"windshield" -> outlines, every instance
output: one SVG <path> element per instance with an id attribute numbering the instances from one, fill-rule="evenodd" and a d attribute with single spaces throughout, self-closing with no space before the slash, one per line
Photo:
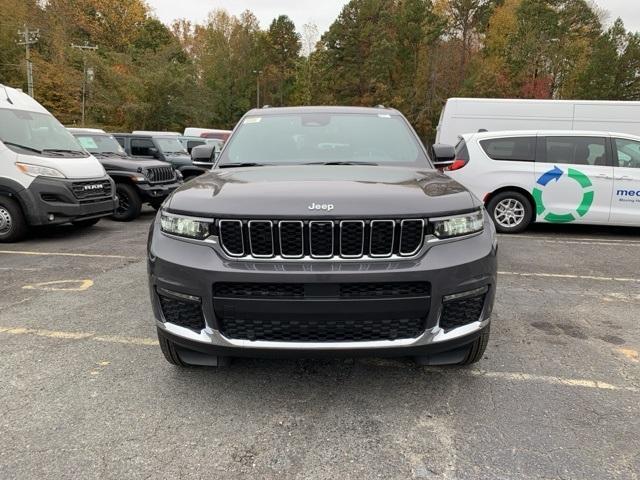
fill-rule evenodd
<path id="1" fill-rule="evenodd" d="M 125 155 L 125 151 L 115 139 L 113 136 L 105 135 L 77 134 L 76 137 L 78 141 L 83 148 L 91 153 L 114 153 L 122 155 Z"/>
<path id="2" fill-rule="evenodd" d="M 155 138 L 156 142 L 162 153 L 167 154 L 181 154 L 188 155 L 188 153 L 183 145 L 178 138 Z"/>
<path id="3" fill-rule="evenodd" d="M 56 153 L 57 155 L 86 156 L 73 136 L 50 114 L 0 108 L 0 140 L 9 148 L 21 154 L 39 155 L 47 153 Z"/>
<path id="4" fill-rule="evenodd" d="M 394 166 L 429 167 L 429 161 L 410 127 L 402 117 L 385 113 L 371 114 L 302 113 L 245 117 L 224 151 L 218 166 L 250 163 L 287 165 L 315 163 L 357 163 Z"/>

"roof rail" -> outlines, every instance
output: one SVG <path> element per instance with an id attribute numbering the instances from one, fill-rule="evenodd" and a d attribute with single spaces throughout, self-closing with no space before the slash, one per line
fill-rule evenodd
<path id="1" fill-rule="evenodd" d="M 260 108 L 265 109 L 271 108 L 271 106 L 267 104 L 265 105 L 264 105 Z"/>
<path id="2" fill-rule="evenodd" d="M 386 106 L 382 104 L 379 104 L 374 107 L 376 108 L 384 109 L 388 108 Z"/>

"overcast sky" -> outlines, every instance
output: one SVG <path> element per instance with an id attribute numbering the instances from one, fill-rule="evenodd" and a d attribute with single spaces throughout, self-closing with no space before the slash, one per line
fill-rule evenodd
<path id="1" fill-rule="evenodd" d="M 208 12 L 217 8 L 222 8 L 236 15 L 247 9 L 251 10 L 258 18 L 263 28 L 267 28 L 272 19 L 281 14 L 286 14 L 294 21 L 299 32 L 305 23 L 314 22 L 319 28 L 320 33 L 324 32 L 335 19 L 340 12 L 345 0 L 236 0 L 147 0 L 148 4 L 154 9 L 157 16 L 165 23 L 170 23 L 177 18 L 186 18 L 196 22 L 202 22 L 206 19 Z M 637 0 L 593 0 L 597 4 L 610 12 L 610 22 L 619 16 L 623 19 L 627 28 L 636 31 L 640 31 L 640 7 Z"/>

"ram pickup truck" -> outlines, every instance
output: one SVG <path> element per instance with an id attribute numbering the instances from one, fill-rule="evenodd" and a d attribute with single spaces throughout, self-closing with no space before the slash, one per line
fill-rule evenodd
<path id="1" fill-rule="evenodd" d="M 470 364 L 481 359 L 487 344 L 496 287 L 497 249 L 495 229 L 480 201 L 459 184 L 435 169 L 456 159 L 453 146 L 434 145 L 435 164 L 406 119 L 396 110 L 381 108 L 328 107 L 265 108 L 246 113 L 217 157 L 212 170 L 176 190 L 159 211 L 149 233 L 148 262 L 150 293 L 161 349 L 168 361 L 175 365 L 222 365 L 235 356 L 411 356 L 423 365 Z"/>

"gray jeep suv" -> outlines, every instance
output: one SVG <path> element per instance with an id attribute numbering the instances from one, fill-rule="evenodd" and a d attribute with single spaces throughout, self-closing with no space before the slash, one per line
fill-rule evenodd
<path id="1" fill-rule="evenodd" d="M 496 289 L 496 232 L 480 201 L 459 184 L 437 171 L 413 129 L 398 111 L 382 108 L 326 107 L 255 109 L 245 115 L 216 159 L 214 170 L 177 189 L 164 204 L 150 230 L 148 250 L 149 286 L 161 348 L 167 360 L 176 365 L 220 365 L 233 356 L 412 356 L 421 364 L 469 364 L 480 360 L 488 342 L 490 317 Z M 434 146 L 438 161 L 453 161 L 453 147 Z"/>

